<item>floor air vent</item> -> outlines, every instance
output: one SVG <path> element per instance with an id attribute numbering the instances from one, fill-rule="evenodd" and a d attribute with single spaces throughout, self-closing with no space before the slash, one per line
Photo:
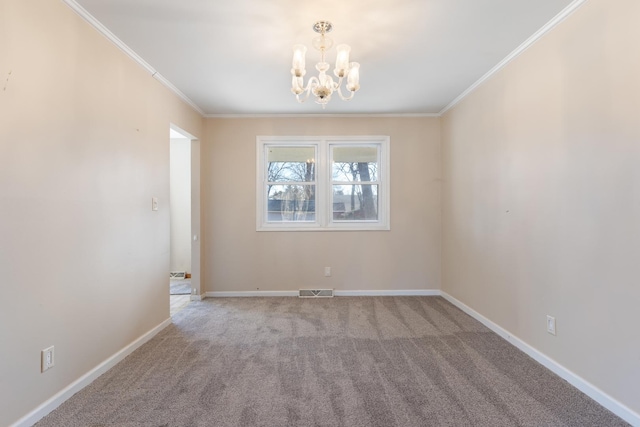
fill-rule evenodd
<path id="1" fill-rule="evenodd" d="M 173 271 L 175 272 L 170 272 L 170 279 L 185 279 L 186 277 L 186 272 L 184 271 Z"/>
<path id="2" fill-rule="evenodd" d="M 309 298 L 330 297 L 334 297 L 333 289 L 299 289 L 299 298 Z"/>

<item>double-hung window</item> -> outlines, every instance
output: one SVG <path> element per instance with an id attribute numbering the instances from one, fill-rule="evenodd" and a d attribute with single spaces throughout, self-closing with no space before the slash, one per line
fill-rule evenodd
<path id="1" fill-rule="evenodd" d="M 258 136 L 257 141 L 257 180 L 256 191 L 258 231 L 379 230 L 389 230 L 390 219 L 389 204 L 390 197 L 389 160 L 389 138 L 385 136 L 331 137 L 276 137 Z"/>

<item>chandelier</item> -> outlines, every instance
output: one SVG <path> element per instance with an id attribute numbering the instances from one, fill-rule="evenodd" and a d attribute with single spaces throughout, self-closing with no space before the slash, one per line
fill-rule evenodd
<path id="1" fill-rule="evenodd" d="M 321 35 L 313 39 L 313 47 L 321 52 L 321 61 L 314 66 L 320 75 L 310 77 L 305 88 L 304 83 L 306 46 L 299 44 L 293 45 L 292 78 L 292 85 L 291 90 L 296 96 L 297 102 L 304 103 L 312 92 L 315 97 L 315 102 L 322 105 L 323 110 L 331 99 L 331 95 L 336 91 L 341 99 L 346 101 L 352 99 L 356 91 L 360 88 L 359 81 L 359 70 L 360 64 L 356 62 L 349 62 L 350 47 L 345 44 L 341 44 L 336 47 L 337 53 L 335 68 L 333 72 L 338 79 L 336 82 L 327 72 L 331 65 L 325 61 L 325 54 L 333 45 L 333 40 L 325 35 L 332 30 L 332 24 L 327 21 L 318 21 L 313 25 L 313 30 Z M 346 77 L 346 88 L 349 92 L 349 96 L 344 96 L 341 89 L 342 84 Z"/>

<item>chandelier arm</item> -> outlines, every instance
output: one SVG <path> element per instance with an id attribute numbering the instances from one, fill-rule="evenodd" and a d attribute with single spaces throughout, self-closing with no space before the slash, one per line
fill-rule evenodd
<path id="1" fill-rule="evenodd" d="M 337 91 L 339 96 L 342 100 L 347 101 L 353 99 L 354 95 L 355 95 L 355 91 L 349 91 L 350 93 L 350 95 L 346 97 L 342 94 L 341 88 L 343 79 L 341 76 L 337 84 Z"/>
<path id="2" fill-rule="evenodd" d="M 313 76 L 309 78 L 307 85 L 303 90 L 305 94 L 303 98 L 300 97 L 300 94 L 296 94 L 296 99 L 299 103 L 303 103 L 308 100 L 308 99 L 313 88 L 319 84 L 319 81 L 317 77 Z"/>

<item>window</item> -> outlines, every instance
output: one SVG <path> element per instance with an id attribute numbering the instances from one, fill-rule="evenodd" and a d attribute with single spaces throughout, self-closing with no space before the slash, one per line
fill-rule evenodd
<path id="1" fill-rule="evenodd" d="M 385 136 L 363 137 L 272 137 L 258 136 L 257 141 L 257 231 L 330 230 L 389 230 L 389 138 Z"/>

